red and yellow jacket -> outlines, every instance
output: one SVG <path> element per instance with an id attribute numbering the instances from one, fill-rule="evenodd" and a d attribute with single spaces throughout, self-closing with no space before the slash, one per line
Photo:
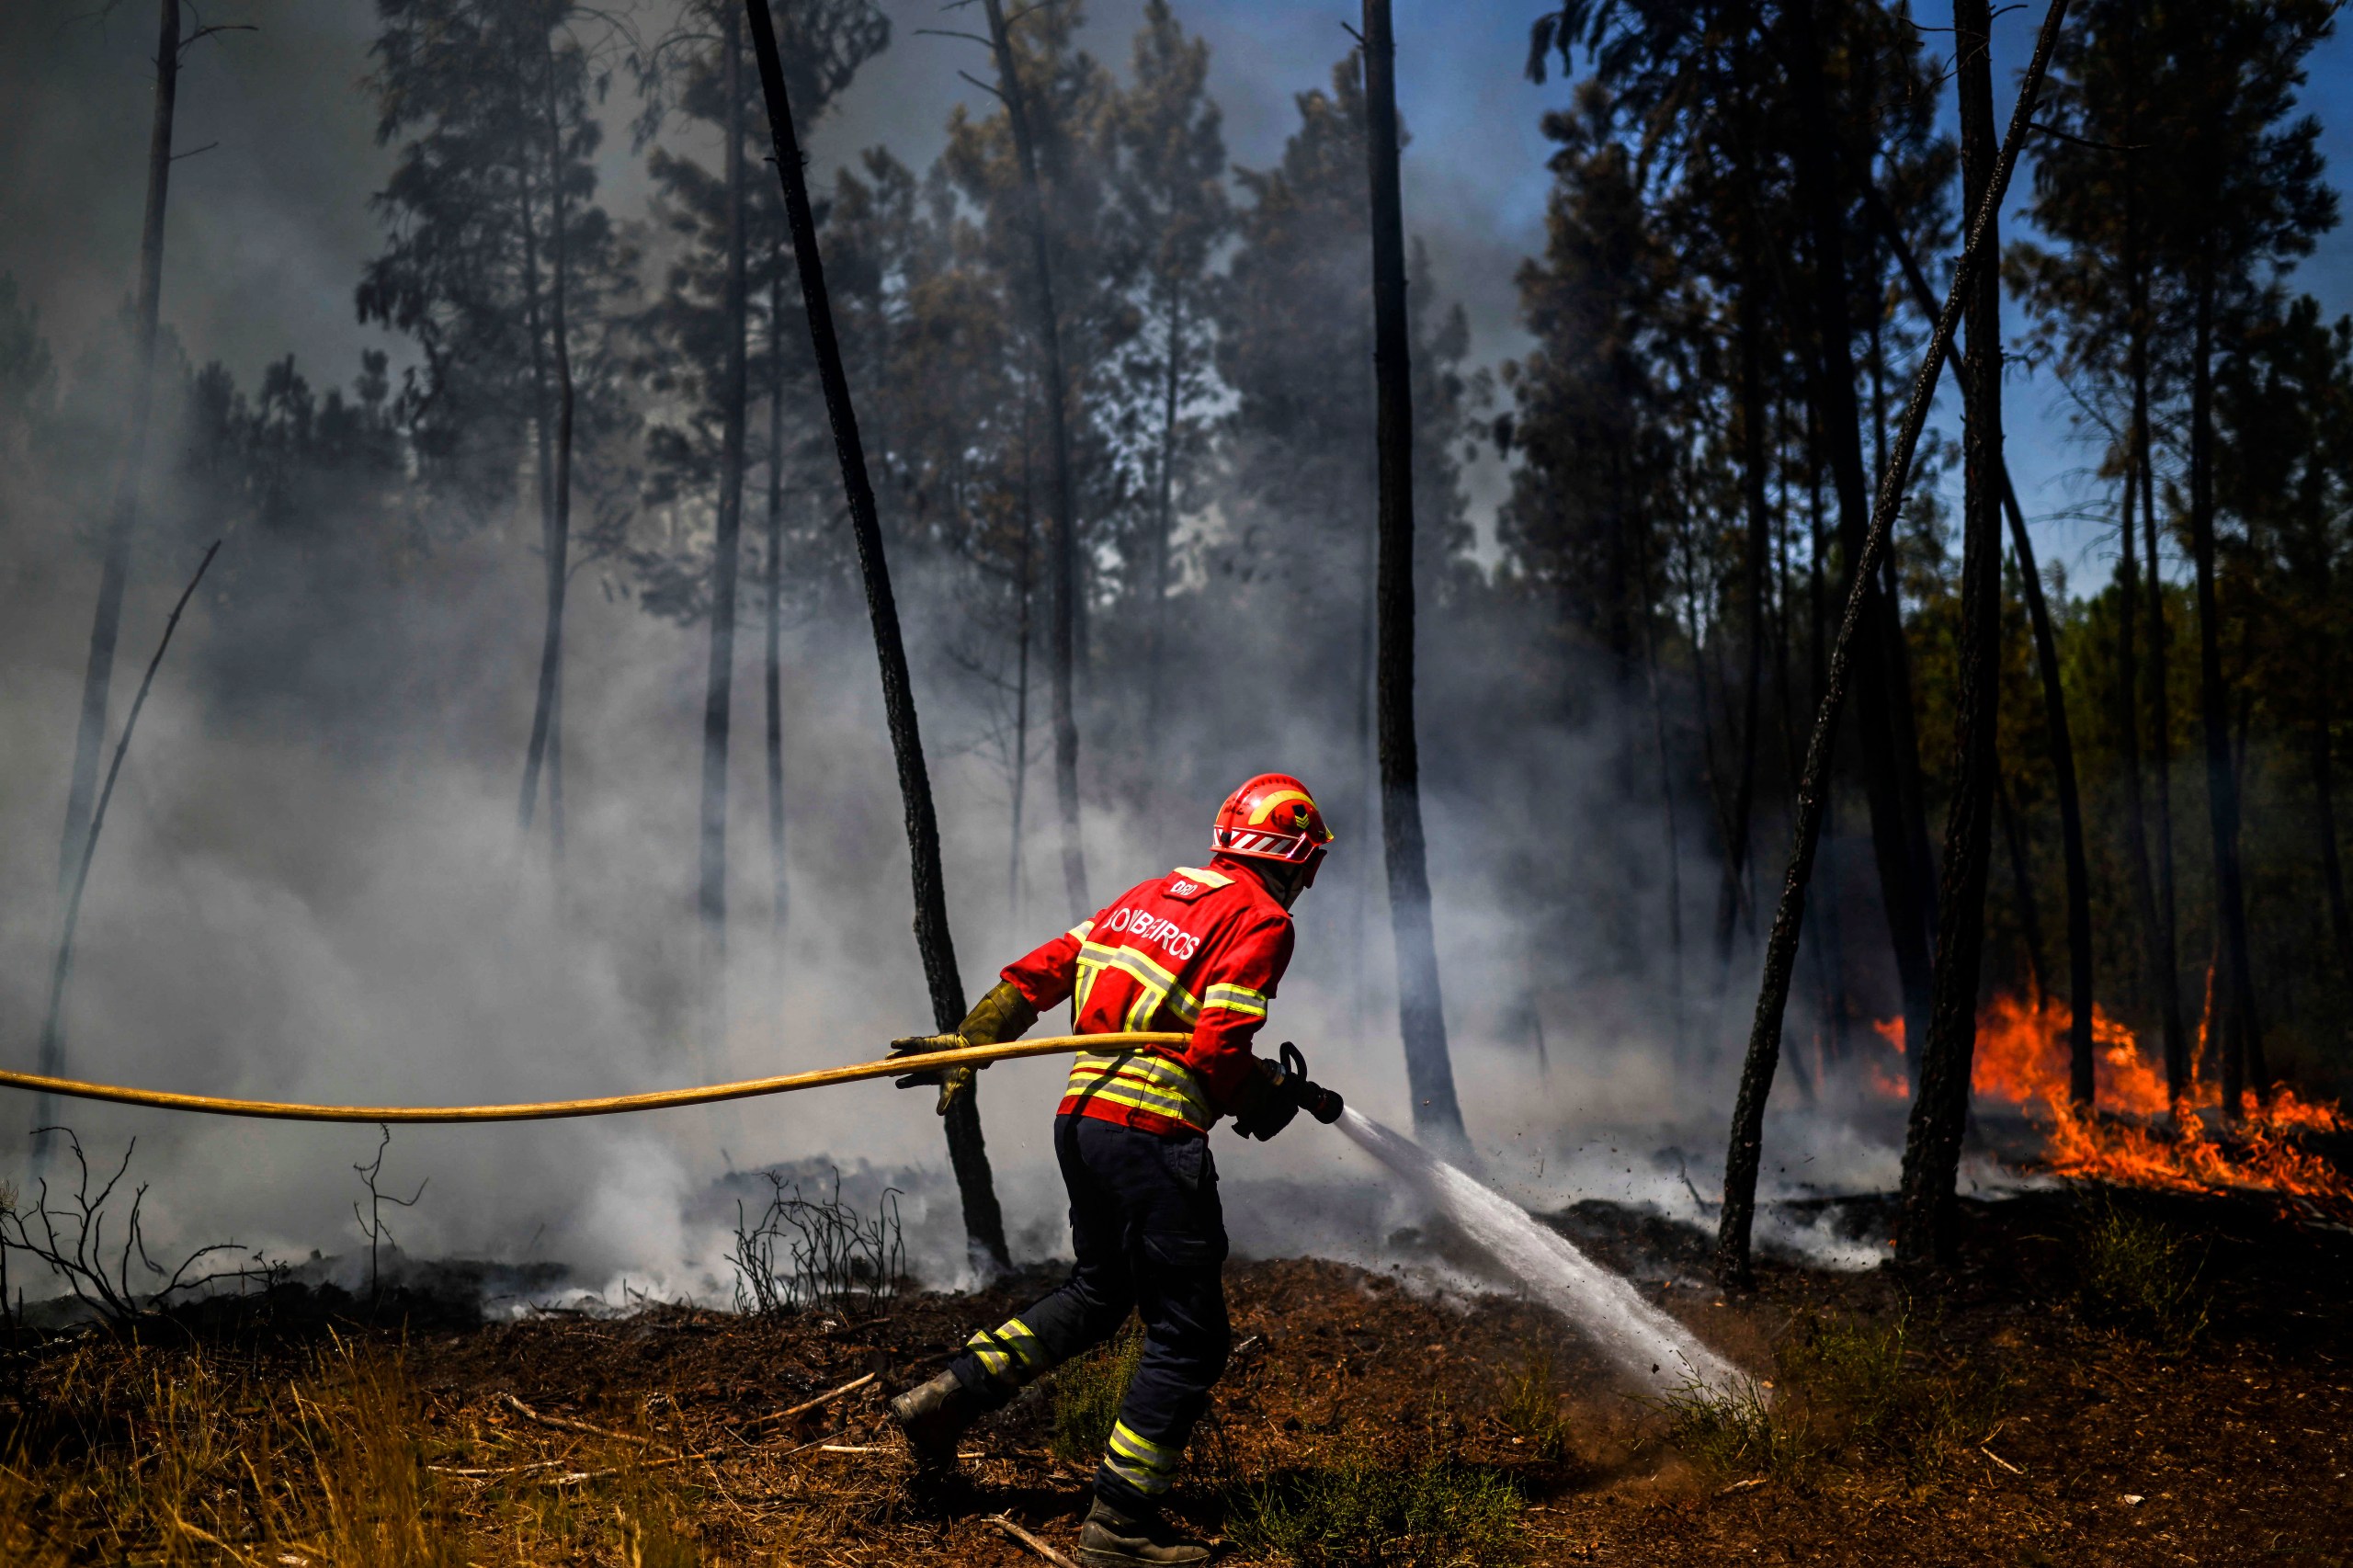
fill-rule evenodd
<path id="1" fill-rule="evenodd" d="M 1160 1133 L 1204 1132 L 1228 1109 L 1252 1062 L 1251 1044 L 1293 951 L 1292 918 L 1245 866 L 1220 855 L 1206 869 L 1182 868 L 1133 887 L 1093 917 L 1006 968 L 1001 975 L 1042 1013 L 1068 997 L 1074 1000 L 1074 1033 L 1190 1031 L 1188 1046 L 1077 1055 L 1060 1108 Z"/>

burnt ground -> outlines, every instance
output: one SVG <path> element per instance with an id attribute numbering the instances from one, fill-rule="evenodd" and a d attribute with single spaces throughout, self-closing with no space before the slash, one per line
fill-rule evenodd
<path id="1" fill-rule="evenodd" d="M 1753 1296 L 1729 1298 L 1700 1285 L 1703 1238 L 1648 1217 L 1589 1203 L 1555 1221 L 1773 1387 L 1769 1418 L 1656 1408 L 1622 1393 L 1558 1317 L 1510 1299 L 1449 1299 L 1392 1278 L 1313 1259 L 1236 1264 L 1228 1274 L 1239 1351 L 1174 1502 L 1199 1531 L 1235 1539 L 1222 1561 L 2069 1564 L 2353 1563 L 2353 1234 L 2290 1223 L 2254 1202 L 2048 1192 L 1964 1207 L 1959 1267 L 1932 1281 L 1766 1266 Z M 267 1335 L 248 1323 L 184 1354 L 267 1363 L 325 1329 L 389 1347 L 414 1388 L 413 1449 L 427 1468 L 417 1507 L 464 1541 L 449 1557 L 385 1561 L 1012 1564 L 1040 1561 L 987 1521 L 1004 1513 L 1066 1552 L 1086 1502 L 1089 1464 L 1053 1457 L 1051 1392 L 1038 1391 L 974 1431 L 961 1488 L 915 1487 L 881 1399 L 937 1369 L 972 1327 L 994 1324 L 1052 1281 L 1036 1271 L 979 1294 L 904 1296 L 872 1320 L 742 1318 L 673 1307 L 611 1320 L 552 1313 L 484 1326 L 415 1315 L 404 1327 L 311 1322 L 290 1307 Z M 1449 1543 L 1445 1531 L 1285 1557 L 1249 1531 L 1250 1497 L 1308 1489 L 1349 1468 L 1501 1478 L 1518 1500 L 1512 1539 Z M 15 1379 L 16 1471 L 37 1479 L 60 1527 L 105 1465 L 103 1419 L 83 1406 L 106 1346 L 51 1347 Z M 2170 1278 L 2196 1277 L 2171 1322 L 2101 1319 L 2114 1301 L 2085 1294 L 2091 1225 L 2111 1202 L 2177 1240 Z M 156 1561 L 260 1562 L 220 1524 Z M 75 1538 L 71 1559 L 119 1561 L 119 1529 Z M 872 1372 L 875 1382 L 782 1422 L 778 1411 Z M 288 1564 L 347 1561 L 329 1543 L 276 1556 Z"/>

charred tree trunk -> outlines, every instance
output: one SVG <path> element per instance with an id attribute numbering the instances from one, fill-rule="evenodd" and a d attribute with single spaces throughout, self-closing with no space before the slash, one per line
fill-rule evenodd
<path id="1" fill-rule="evenodd" d="M 2200 627 L 2200 699 L 2218 906 L 2222 939 L 2229 1028 L 2222 1062 L 2223 1115 L 2235 1120 L 2242 1113 L 2242 1093 L 2251 1087 L 2259 1097 L 2268 1087 L 2263 1082 L 2247 1083 L 2248 1068 L 2260 1061 L 2262 1049 L 2255 1006 L 2239 844 L 2238 789 L 2229 731 L 2228 696 L 2221 664 L 2221 628 L 2216 589 L 2213 470 L 2212 355 L 2214 286 L 2210 264 L 2202 263 L 2195 286 L 2191 381 L 2190 525 Z"/>
<path id="2" fill-rule="evenodd" d="M 1851 335 L 1844 221 L 1834 183 L 1834 145 L 1812 0 L 1793 0 L 1785 9 L 1791 31 L 1790 51 L 1802 119 L 1796 173 L 1815 262 L 1813 295 L 1816 343 L 1808 365 L 1839 507 L 1839 534 L 1849 574 L 1859 573 L 1870 513 L 1849 343 Z M 1922 886 L 1917 881 L 1900 775 L 1897 724 L 1889 676 L 1903 631 L 1881 586 L 1876 555 L 1872 571 L 1859 577 L 1870 651 L 1855 673 L 1858 728 L 1874 852 L 1893 954 L 1903 991 L 1907 1040 L 1924 1040 L 1930 1008 L 1930 965 Z"/>
<path id="3" fill-rule="evenodd" d="M 938 1029 L 952 1030 L 967 1009 L 946 912 L 939 837 L 904 652 L 870 481 L 832 316 L 803 165 L 773 28 L 765 0 L 746 0 L 746 9 L 820 380 L 844 478 L 856 546 L 875 636 L 886 714 L 905 813 L 915 915 L 914 925 Z M 979 1118 L 976 1084 L 956 1097 L 944 1124 L 972 1260 L 983 1275 L 1004 1270 L 1010 1262 Z"/>
<path id="4" fill-rule="evenodd" d="M 1963 555 L 1954 742 L 1954 786 L 1946 825 L 1931 1026 L 1921 1058 L 1920 1091 L 1913 1102 L 1904 1161 L 1896 1250 L 1899 1260 L 1917 1264 L 1948 1258 L 1952 1249 L 1953 1190 L 1966 1120 L 1972 1063 L 1997 752 L 2002 546 L 1998 469 L 2002 460 L 2000 278 L 1997 268 L 1984 266 L 1970 278 L 1966 295 L 1968 358 L 1963 388 L 1964 436 Z M 1969 205 L 1981 207 L 1993 186 L 1995 139 L 1990 53 L 1991 0 L 1955 0 L 1953 13 L 1963 186 Z M 1991 250 L 1999 247 L 1995 217 L 1986 218 L 1982 237 Z M 2020 550 L 2021 576 L 2031 571 L 2031 555 Z"/>
<path id="5" fill-rule="evenodd" d="M 2153 875 L 2143 936 L 2151 983 L 2157 993 L 2169 1101 L 2177 1114 L 2188 1092 L 2189 1049 L 2180 998 L 2170 804 L 2171 765 L 2166 616 L 2155 525 L 2155 492 L 2149 391 L 2151 317 L 2147 265 L 2140 244 L 2138 161 L 2128 155 L 2123 167 L 2129 301 L 2128 365 L 2132 398 L 2128 468 L 2138 487 L 2143 513 L 2150 613 L 2149 645 L 2151 702 L 2150 752 L 2155 825 L 2153 867 L 2139 861 L 2144 881 Z M 2124 67 L 2127 106 L 2137 106 L 2138 6 L 2125 10 Z M 2132 483 L 2128 482 L 2124 530 L 2127 562 L 2131 554 Z M 2137 144 L 2136 115 L 2128 108 L 2125 142 Z M 2120 677 L 2124 701 L 2133 701 L 2130 672 Z M 2136 790 L 2131 809 L 2140 810 Z"/>
<path id="6" fill-rule="evenodd" d="M 63 915 L 39 1054 L 42 1074 L 55 1077 L 62 1071 L 63 1043 L 62 1018 L 80 910 L 105 817 L 137 721 L 183 612 L 222 545 L 217 539 L 206 551 L 191 578 L 171 611 L 154 653 L 135 695 L 101 790 L 97 791 L 86 831 L 69 873 L 70 892 Z M 35 1175 L 45 1162 L 53 1114 L 53 1099 L 45 1090 L 35 1099 Z"/>
<path id="7" fill-rule="evenodd" d="M 1765 584 L 1770 525 L 1766 489 L 1765 394 L 1760 313 L 1762 285 L 1752 266 L 1745 267 L 1738 307 L 1742 477 L 1746 525 L 1744 585 L 1748 618 L 1738 758 L 1725 824 L 1726 851 L 1715 931 L 1719 969 L 1730 964 L 1736 916 L 1745 911 L 1761 704 L 1766 605 Z M 1744 232 L 1743 247 L 1753 252 L 1754 241 Z"/>
<path id="8" fill-rule="evenodd" d="M 772 878 L 772 926 L 780 978 L 790 907 L 785 816 L 780 665 L 783 520 L 783 474 L 785 451 L 784 290 L 785 250 L 779 243 L 773 256 L 768 303 L 770 348 L 769 382 L 769 430 L 766 531 L 766 588 L 764 653 L 765 742 L 768 832 Z"/>
<path id="9" fill-rule="evenodd" d="M 1840 861 L 1836 838 L 1835 781 L 1825 778 L 1821 807 L 1821 862 L 1829 892 L 1822 906 L 1819 945 L 1824 953 L 1826 1048 L 1834 1061 L 1847 1058 L 1849 999 L 1846 985 Z M 1812 696 L 1817 703 L 1827 686 L 1828 585 L 1825 568 L 1826 540 L 1821 483 L 1820 442 L 1810 436 L 1808 442 L 1808 491 L 1810 549 L 1808 588 L 1810 630 L 1808 674 Z M 1804 752 L 1796 741 L 1793 727 L 1790 769 L 1793 792 L 1803 777 Z M 1791 807 L 1793 819 L 1799 804 L 1793 793 Z"/>
<path id="10" fill-rule="evenodd" d="M 1077 735 L 1074 693 L 1078 588 L 1075 503 L 1068 420 L 1068 395 L 1044 199 L 1026 91 L 1018 74 L 1001 0 L 984 0 L 991 39 L 1024 187 L 1023 218 L 1030 252 L 1031 285 L 1047 421 L 1052 532 L 1049 554 L 1050 613 L 1048 645 L 1057 800 L 1062 827 L 1064 881 L 1074 920 L 1091 915 L 1080 830 Z"/>
<path id="11" fill-rule="evenodd" d="M 702 932 L 704 1038 L 714 1052 L 722 1045 L 727 1026 L 726 946 L 726 828 L 733 682 L 743 504 L 747 392 L 745 193 L 740 26 L 732 6 L 723 14 L 723 90 L 727 97 L 725 135 L 726 261 L 722 307 L 726 337 L 720 391 L 722 429 L 711 590 L 710 641 L 702 736 L 697 910 Z"/>
<path id="12" fill-rule="evenodd" d="M 1026 876 L 1024 820 L 1029 752 L 1030 676 L 1035 583 L 1035 523 L 1031 416 L 1035 378 L 1025 379 L 1021 435 L 1021 529 L 1017 583 L 1017 672 L 1008 860 L 1008 896 L 1010 911 L 1016 921 L 1021 918 L 1025 903 Z"/>
<path id="13" fill-rule="evenodd" d="M 2134 535 L 2138 461 L 2127 437 L 2118 567 L 2117 697 L 2128 882 L 2142 938 L 2143 965 L 2150 988 L 2171 990 L 2171 978 L 2159 971 L 2154 937 L 2157 915 L 2154 884 L 2151 877 L 2142 766 L 2137 687 L 2138 662 L 2136 627 L 2140 585 Z M 2177 1089 L 2169 1098 L 2179 1099 Z"/>
<path id="14" fill-rule="evenodd" d="M 2156 921 L 2152 935 L 2170 1097 L 2177 1107 L 2188 1095 L 2190 1068 L 2188 1031 L 2179 996 L 2177 901 L 2171 794 L 2172 769 L 2169 628 L 2155 517 L 2152 425 L 2148 408 L 2145 339 L 2135 386 L 2135 421 L 2143 543 L 2149 592 L 2150 751 L 2154 823 L 2153 853 Z"/>
<path id="15" fill-rule="evenodd" d="M 1999 452 L 1993 455 L 1993 476 L 2000 487 L 2002 508 L 2006 514 L 2035 643 L 2061 816 L 2070 971 L 2070 1097 L 2076 1106 L 2088 1108 L 2094 1096 L 2093 1007 L 2095 994 L 2087 858 L 2077 775 L 2053 628 L 2030 539 Z M 1998 381 L 1991 395 L 1998 400 Z"/>
<path id="16" fill-rule="evenodd" d="M 103 543 L 99 588 L 93 619 L 59 863 L 60 897 L 68 905 L 77 898 L 76 869 L 88 831 L 107 724 L 111 679 L 136 527 L 152 405 L 153 371 L 159 311 L 164 235 L 182 32 L 179 0 L 160 0 L 156 79 L 147 164 L 147 182 L 139 259 L 131 384 L 123 458 Z M 54 1076 L 59 1063 L 45 1046 L 40 1071 Z"/>
<path id="17" fill-rule="evenodd" d="M 1750 1281 L 1750 1250 L 1764 1113 L 1779 1056 L 1783 1019 L 1822 819 L 1840 706 L 1849 681 L 1873 579 L 1905 489 L 1913 459 L 1930 406 L 1942 361 L 1976 270 L 1992 265 L 1989 238 L 2063 18 L 2066 0 L 2053 0 L 2040 30 L 2018 104 L 1998 153 L 1984 201 L 1975 209 L 1955 271 L 1951 294 L 1939 311 L 1885 469 L 1860 551 L 1850 563 L 1851 585 L 1832 653 L 1798 791 L 1790 858 L 1768 943 L 1760 991 L 1728 1142 L 1724 1194 L 1714 1267 L 1720 1281 L 1732 1288 Z"/>
<path id="18" fill-rule="evenodd" d="M 549 712 L 546 762 L 551 855 L 560 864 L 565 846 L 563 724 L 563 632 L 569 578 L 568 553 L 575 420 L 575 386 L 568 344 L 568 262 L 567 217 L 562 181 L 553 163 L 560 147 L 552 83 L 546 110 L 551 158 L 551 337 L 557 383 L 557 431 L 553 494 L 547 568 L 547 626 L 543 646 L 542 691 Z"/>
<path id="19" fill-rule="evenodd" d="M 563 628 L 568 577 L 569 517 L 575 398 L 568 343 L 568 256 L 561 133 L 557 105 L 554 56 L 551 46 L 547 62 L 543 108 L 550 206 L 550 313 L 548 339 L 555 374 L 555 441 L 543 517 L 543 554 L 545 568 L 545 615 L 532 735 L 528 754 L 519 821 L 528 832 L 542 769 L 547 779 L 551 854 L 561 862 L 564 843 L 561 723 Z M 527 259 L 532 234 L 526 210 Z M 531 262 L 532 284 L 536 288 L 536 264 Z"/>
<path id="20" fill-rule="evenodd" d="M 553 538 L 556 400 L 552 392 L 540 257 L 540 235 L 532 164 L 535 155 L 527 145 L 518 160 L 517 171 L 517 225 L 522 238 L 524 314 L 530 353 L 537 502 L 540 524 L 543 569 L 551 553 Z M 531 727 L 518 802 L 518 833 L 528 836 L 536 817 L 541 780 L 555 726 L 553 705 L 546 682 L 550 666 L 544 627 Z"/>
<path id="21" fill-rule="evenodd" d="M 1364 0 L 1363 28 L 1372 245 L 1379 497 L 1377 707 L 1384 852 L 1398 971 L 1400 1018 L 1416 1136 L 1449 1154 L 1467 1154 L 1469 1148 L 1450 1065 L 1436 952 L 1418 788 L 1418 761 L 1414 704 L 1415 645 L 1413 428 L 1393 49 L 1389 0 Z"/>
<path id="22" fill-rule="evenodd" d="M 1153 603 L 1150 627 L 1151 647 L 1147 668 L 1144 733 L 1156 735 L 1165 675 L 1168 597 L 1171 579 L 1174 525 L 1174 468 L 1178 441 L 1183 368 L 1183 296 L 1173 278 L 1168 281 L 1166 362 L 1163 384 L 1153 557 Z"/>
<path id="23" fill-rule="evenodd" d="M 1642 615 L 1642 639 L 1658 775 L 1667 865 L 1667 906 L 1671 968 L 1668 1003 L 1672 1035 L 1671 1055 L 1680 1063 L 1688 1049 L 1684 1013 L 1684 970 L 1678 822 L 1674 791 L 1674 773 L 1670 755 L 1654 617 L 1646 612 Z M 1646 533 L 1638 535 L 1642 594 L 1645 607 L 1657 603 Z"/>

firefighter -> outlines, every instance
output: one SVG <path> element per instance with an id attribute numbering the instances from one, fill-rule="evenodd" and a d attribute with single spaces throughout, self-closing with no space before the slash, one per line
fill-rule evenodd
<path id="1" fill-rule="evenodd" d="M 976 1334 L 945 1373 L 892 1401 L 892 1411 L 923 1464 L 951 1468 L 962 1430 L 1051 1368 L 1109 1339 L 1134 1309 L 1143 1323 L 1146 1343 L 1096 1475 L 1094 1504 L 1080 1534 L 1078 1557 L 1091 1565 L 1176 1564 L 1205 1561 L 1208 1549 L 1180 1537 L 1159 1515 L 1189 1434 L 1226 1362 L 1231 1337 L 1220 1269 L 1228 1247 L 1207 1132 L 1224 1115 L 1243 1136 L 1270 1140 L 1296 1115 L 1300 1080 L 1250 1050 L 1294 949 L 1290 906 L 1313 881 L 1333 837 L 1307 789 L 1289 775 L 1265 773 L 1244 783 L 1218 810 L 1208 866 L 1178 869 L 1134 886 L 1094 916 L 1012 964 L 953 1034 L 895 1040 L 894 1054 L 1013 1040 L 1065 997 L 1074 1003 L 1074 1032 L 1189 1031 L 1187 1047 L 1077 1055 L 1055 1120 L 1055 1150 L 1070 1197 L 1074 1268 L 1063 1287 L 997 1327 Z M 899 1085 L 939 1084 L 941 1113 L 972 1080 L 970 1066 L 908 1074 Z"/>

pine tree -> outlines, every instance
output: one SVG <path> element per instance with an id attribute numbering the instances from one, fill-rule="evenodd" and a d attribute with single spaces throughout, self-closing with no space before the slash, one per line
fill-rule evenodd
<path id="1" fill-rule="evenodd" d="M 552 847 L 561 855 L 563 824 L 561 707 L 563 613 L 573 538 L 571 496 L 575 469 L 594 444 L 626 428 L 631 417 L 617 383 L 618 358 L 606 344 L 611 303 L 631 286 L 633 258 L 595 198 L 595 155 L 603 133 L 594 110 L 608 80 L 601 55 L 612 43 L 603 14 L 563 0 L 379 0 L 380 33 L 371 50 L 380 144 L 400 143 L 393 171 L 372 204 L 388 229 L 384 251 L 366 266 L 356 297 L 359 316 L 412 336 L 426 361 L 404 385 L 399 405 L 423 478 L 435 493 L 484 517 L 513 502 L 519 457 L 532 455 L 546 585 L 544 627 L 517 817 L 529 831 L 544 774 Z"/>
<path id="2" fill-rule="evenodd" d="M 2181 1006 L 2175 929 L 2163 591 L 2154 528 L 2156 479 L 2150 459 L 2159 283 L 2153 272 L 2152 177 L 2144 134 L 2163 111 L 2143 37 L 2145 0 L 2096 0 L 2073 14 L 2055 61 L 2046 122 L 2059 131 L 2038 149 L 2030 212 L 2038 227 L 2062 244 L 2052 249 L 2026 240 L 2013 244 L 2005 269 L 2038 322 L 2038 347 L 2084 392 L 2121 411 L 2108 465 L 2120 478 L 2120 497 L 2115 665 L 2127 882 L 2140 932 L 2144 986 L 2154 994 L 2170 1094 L 2177 1105 L 2188 1093 L 2188 1054 Z M 2143 808 L 2137 615 L 2144 568 L 2150 598 L 2149 717 L 2154 796 Z M 2136 499 L 2147 521 L 2145 568 L 2135 559 Z"/>
<path id="3" fill-rule="evenodd" d="M 1212 385 L 1212 258 L 1233 225 L 1225 189 L 1226 154 L 1218 107 L 1205 94 L 1210 52 L 1204 41 L 1186 36 L 1167 0 L 1149 0 L 1132 50 L 1131 85 L 1115 107 L 1120 163 L 1106 219 L 1109 245 L 1131 258 L 1118 269 L 1134 274 L 1133 305 L 1143 324 L 1122 363 L 1124 433 L 1149 518 L 1130 569 L 1129 601 L 1143 611 L 1147 641 L 1140 731 L 1147 739 L 1156 732 L 1165 683 L 1176 517 L 1201 477 L 1209 450 L 1207 407 Z"/>
<path id="4" fill-rule="evenodd" d="M 784 291 L 795 286 L 780 197 L 769 182 L 753 177 L 745 160 L 759 95 L 742 37 L 743 11 L 735 0 L 707 0 L 639 62 L 648 107 L 637 128 L 641 142 L 659 133 L 670 111 L 719 132 L 719 170 L 657 146 L 648 163 L 671 229 L 684 243 L 661 298 L 637 324 L 650 345 L 640 369 L 654 390 L 678 399 L 677 417 L 656 422 L 649 437 L 653 500 L 707 506 L 711 522 L 708 552 L 640 551 L 649 608 L 709 620 L 695 902 L 702 934 L 701 1020 L 708 1043 L 722 1038 L 727 1016 L 727 826 L 733 680 L 754 408 L 755 344 L 767 346 L 758 378 L 767 406 L 766 562 L 764 695 L 773 893 L 779 931 L 785 904 L 780 686 L 782 511 L 788 440 L 797 442 L 807 418 L 809 358 L 798 312 L 779 309 Z M 800 79 L 795 113 L 821 118 L 866 60 L 888 43 L 888 23 L 852 0 L 802 0 L 772 9 Z"/>
<path id="5" fill-rule="evenodd" d="M 2249 619 L 2253 642 L 2246 678 L 2304 764 L 2313 803 L 2312 831 L 2339 998 L 2353 985 L 2353 911 L 2348 906 L 2336 822 L 2335 737 L 2340 716 L 2336 683 L 2345 677 L 2346 555 L 2353 541 L 2353 316 L 2324 324 L 2317 301 L 2304 296 L 2290 301 L 2263 297 L 2236 330 L 2237 348 L 2218 375 L 2215 491 L 2218 512 L 2239 519 L 2246 531 L 2236 590 L 2260 608 Z"/>

